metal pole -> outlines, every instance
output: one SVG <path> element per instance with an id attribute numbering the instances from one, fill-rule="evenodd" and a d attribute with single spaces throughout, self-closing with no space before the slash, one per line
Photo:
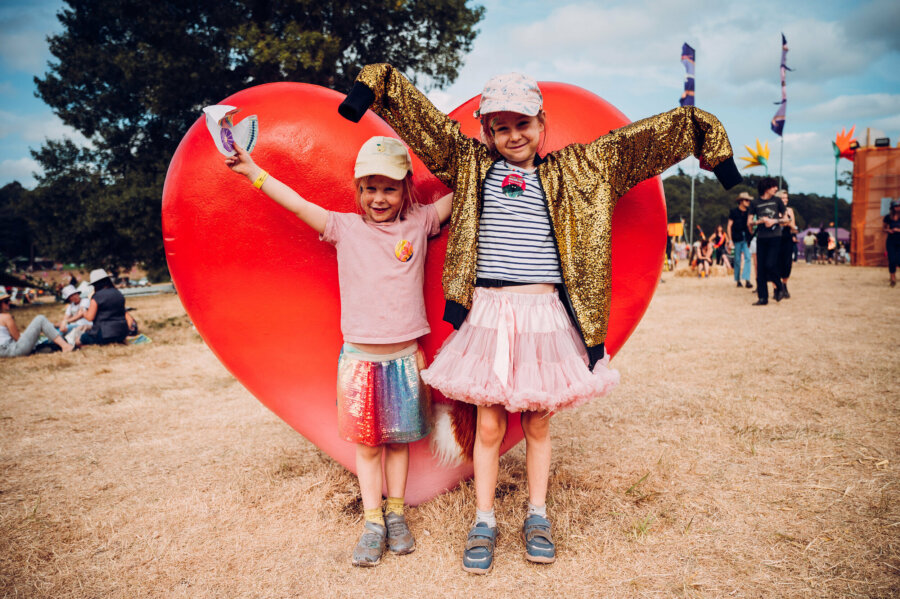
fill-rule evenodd
<path id="1" fill-rule="evenodd" d="M 694 187 L 695 169 L 693 169 L 691 177 L 691 195 L 690 218 L 689 242 L 692 246 L 693 241 L 694 219 Z"/>
<path id="2" fill-rule="evenodd" d="M 780 161 L 779 172 L 779 189 L 783 189 L 782 183 L 783 163 L 784 139 L 783 135 L 779 137 L 781 137 Z"/>
<path id="3" fill-rule="evenodd" d="M 835 212 L 834 213 L 834 227 L 835 249 L 835 256 L 837 256 L 838 244 L 838 164 L 841 156 L 837 156 L 835 162 L 835 180 L 834 203 Z"/>

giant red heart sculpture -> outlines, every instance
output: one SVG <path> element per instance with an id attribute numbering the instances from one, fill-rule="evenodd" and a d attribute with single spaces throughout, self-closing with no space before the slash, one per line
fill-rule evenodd
<path id="1" fill-rule="evenodd" d="M 181 300 L 202 337 L 228 370 L 274 413 L 348 469 L 355 471 L 355 447 L 337 437 L 335 399 L 337 357 L 341 343 L 337 274 L 334 249 L 318 240 L 315 232 L 228 169 L 209 136 L 202 118 L 190 128 L 173 156 L 165 182 L 162 211 L 164 243 L 169 267 Z M 386 123 L 369 111 L 357 125 L 337 115 L 343 94 L 308 84 L 278 83 L 249 88 L 221 101 L 242 109 L 237 119 L 257 113 L 261 133 L 253 159 L 302 195 L 332 211 L 355 211 L 351 171 L 360 145 L 372 135 L 396 136 Z M 613 291 L 607 348 L 613 354 L 633 331 L 649 303 L 660 275 L 666 218 L 662 187 L 658 178 L 639 185 L 620 200 L 613 217 Z M 555 83 L 541 83 L 549 122 L 546 152 L 573 142 L 587 142 L 629 121 L 601 98 L 577 87 Z M 412 445 L 407 500 L 415 505 L 449 488 L 472 473 L 471 463 L 448 469 L 437 465 L 424 441 Z M 440 277 L 446 244 L 446 229 L 428 248 L 425 297 L 432 333 L 420 341 L 430 359 L 451 328 L 441 320 L 443 305 Z M 414 156 L 415 181 L 422 200 L 430 202 L 447 191 Z M 478 124 L 471 115 L 478 100 L 474 98 L 451 113 L 468 135 L 477 135 Z M 512 420 L 504 452 L 522 439 L 521 428 Z"/>

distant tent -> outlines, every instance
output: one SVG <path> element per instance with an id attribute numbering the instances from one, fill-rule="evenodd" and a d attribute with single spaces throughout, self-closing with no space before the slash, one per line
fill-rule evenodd
<path id="1" fill-rule="evenodd" d="M 850 242 L 850 231 L 844 228 L 838 227 L 837 232 L 839 242 Z M 806 236 L 809 231 L 811 231 L 815 234 L 819 233 L 820 227 L 809 227 L 809 228 L 802 230 L 797 233 L 798 242 L 802 242 L 802 239 Z M 833 236 L 835 227 L 827 226 L 826 231 Z"/>

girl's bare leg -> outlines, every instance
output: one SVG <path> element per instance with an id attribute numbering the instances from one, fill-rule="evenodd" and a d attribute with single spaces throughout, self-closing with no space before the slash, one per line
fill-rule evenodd
<path id="1" fill-rule="evenodd" d="M 382 465 L 381 458 L 382 450 L 381 446 L 372 447 L 360 444 L 356 445 L 356 461 L 357 473 L 364 509 L 380 508 L 382 499 Z"/>
<path id="2" fill-rule="evenodd" d="M 546 410 L 537 412 L 522 412 L 521 417 L 523 430 L 526 440 L 526 468 L 530 501 L 533 506 L 545 506 L 550 472 L 552 445 L 550 431 L 550 420 L 551 416 Z"/>
<path id="3" fill-rule="evenodd" d="M 503 406 L 478 406 L 477 413 L 476 435 L 473 452 L 474 472 L 477 510 L 490 511 L 493 507 L 498 475 L 500 447 L 506 430 L 507 422 L 507 412 Z"/>
<path id="4" fill-rule="evenodd" d="M 405 495 L 405 488 L 407 481 L 409 461 L 409 445 L 404 443 L 391 443 L 385 445 L 385 457 L 384 470 L 387 486 L 388 497 L 403 498 Z"/>

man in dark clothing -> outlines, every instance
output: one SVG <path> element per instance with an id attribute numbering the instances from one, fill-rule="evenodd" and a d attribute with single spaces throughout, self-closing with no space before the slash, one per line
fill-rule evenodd
<path id="1" fill-rule="evenodd" d="M 756 228 L 757 242 L 757 285 L 758 301 L 752 305 L 766 305 L 768 301 L 768 282 L 772 282 L 775 288 L 774 295 L 775 302 L 783 298 L 783 286 L 779 275 L 778 261 L 785 211 L 785 206 L 781 199 L 775 195 L 778 188 L 777 181 L 770 177 L 764 177 L 758 184 L 759 198 L 751 202 L 749 210 L 752 219 L 751 228 Z"/>
<path id="2" fill-rule="evenodd" d="M 828 262 L 828 244 L 829 246 L 830 235 L 822 224 L 820 231 L 816 234 L 817 242 L 817 249 L 818 263 L 822 264 Z"/>

